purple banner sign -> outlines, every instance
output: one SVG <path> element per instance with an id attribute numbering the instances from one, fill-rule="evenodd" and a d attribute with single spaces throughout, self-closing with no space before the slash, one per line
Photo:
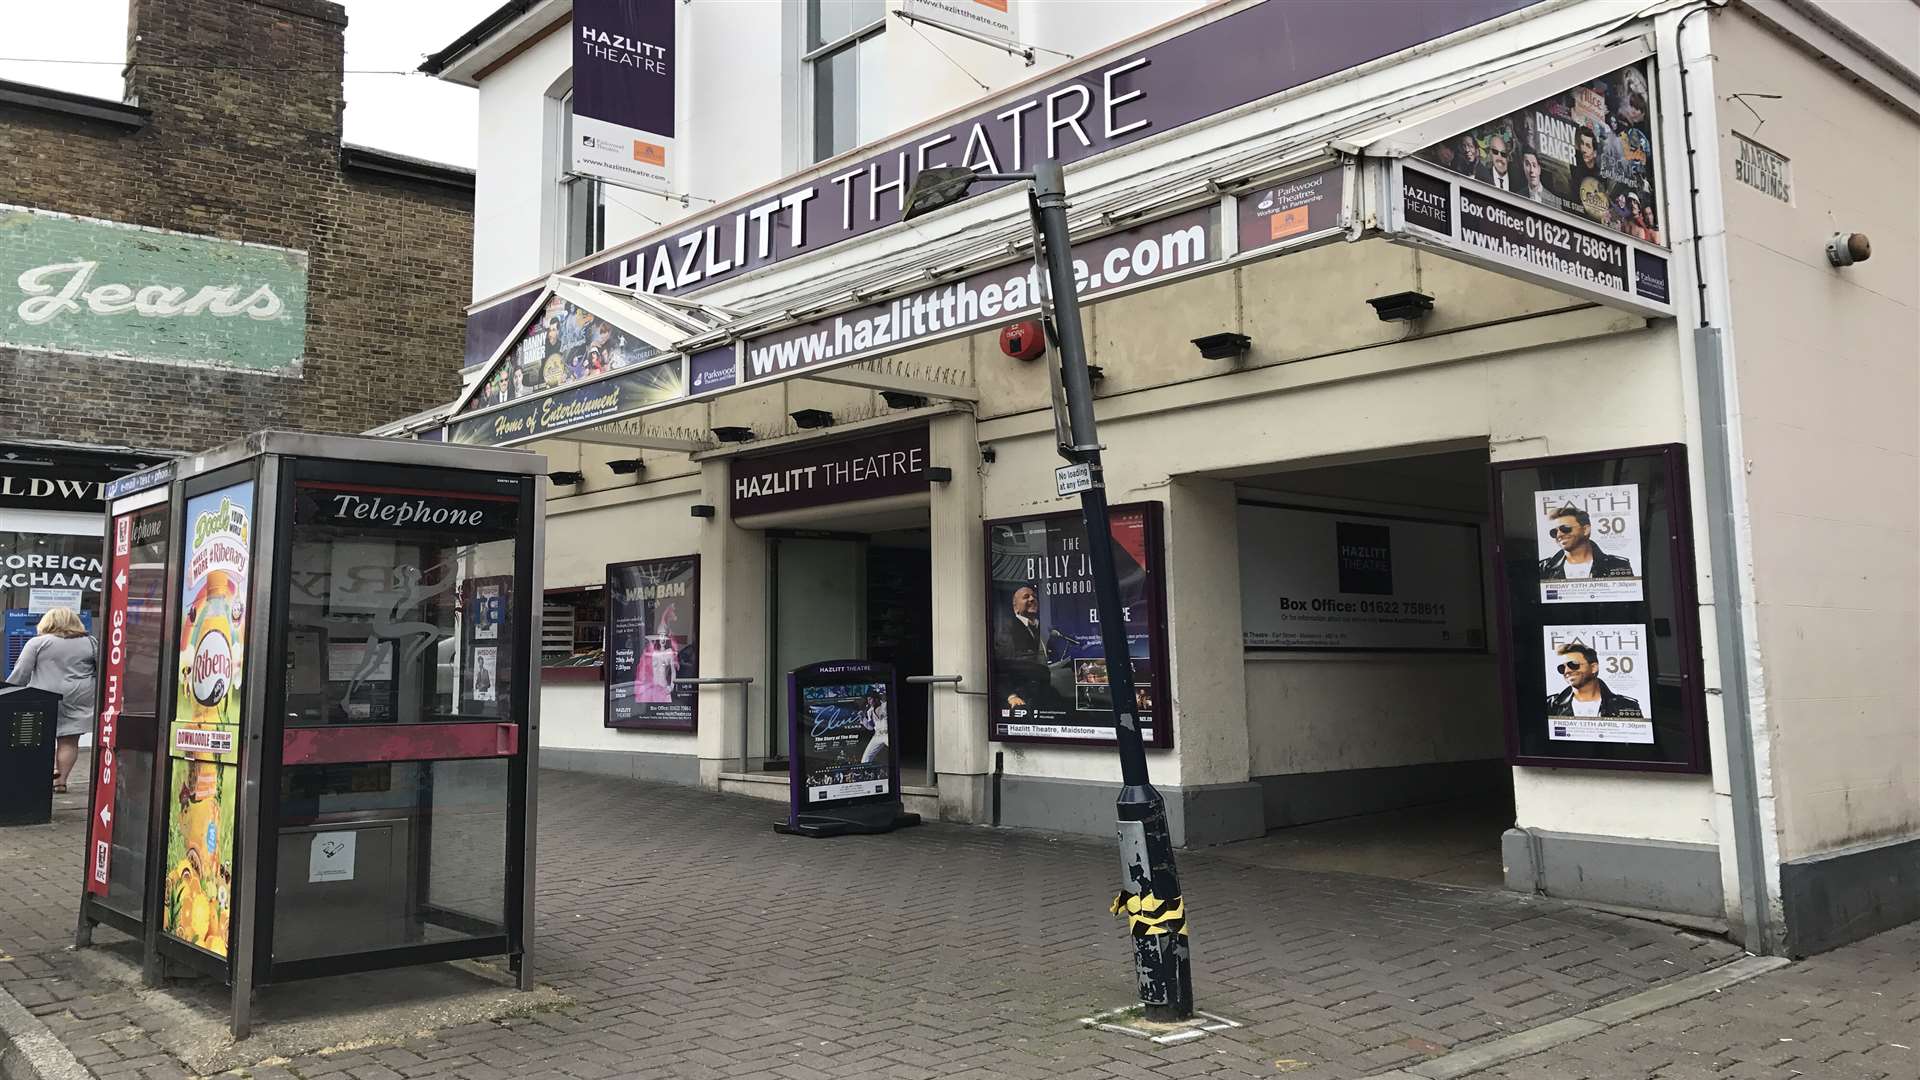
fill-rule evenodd
<path id="1" fill-rule="evenodd" d="M 659 192 L 669 192 L 675 130 L 675 0 L 575 0 L 573 7 L 573 119 L 570 164 L 572 171 L 624 186 Z"/>
<path id="2" fill-rule="evenodd" d="M 1270 187 L 1246 193 L 1239 198 L 1237 211 L 1239 250 L 1243 253 L 1278 244 L 1293 242 L 1340 228 L 1343 205 L 1343 185 L 1342 168 L 1335 166 L 1281 181 Z"/>
<path id="3" fill-rule="evenodd" d="M 743 381 L 748 383 L 787 377 L 880 354 L 975 327 L 1002 322 L 1037 312 L 1041 284 L 1030 261 L 977 273 L 962 280 L 862 307 L 747 341 Z M 1085 301 L 1099 300 L 1101 294 L 1219 261 L 1212 206 L 1074 245 L 1073 258 L 1078 292 Z"/>
<path id="4" fill-rule="evenodd" d="M 1024 169 L 1039 157 L 1074 162 L 1416 46 L 1529 6 L 1537 0 L 1456 0 L 1355 5 L 1339 0 L 1269 0 L 1062 80 L 948 126 L 787 187 L 750 204 L 727 208 L 660 239 L 623 248 L 576 272 L 581 278 L 668 294 L 684 293 L 898 222 L 905 193 L 917 169 L 959 164 L 995 171 Z M 469 365 L 490 355 L 499 338 L 469 338 Z M 526 309 L 530 293 L 498 302 Z M 999 185 L 981 183 L 975 191 L 990 191 Z"/>
<path id="5" fill-rule="evenodd" d="M 928 491 L 928 430 L 924 425 L 826 445 L 810 445 L 772 456 L 731 460 L 731 514 L 736 517 Z"/>

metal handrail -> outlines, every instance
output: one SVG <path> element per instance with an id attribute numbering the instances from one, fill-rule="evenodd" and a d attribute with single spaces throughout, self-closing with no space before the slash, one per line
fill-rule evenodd
<path id="1" fill-rule="evenodd" d="M 965 676 L 957 675 L 918 675 L 905 677 L 904 683 L 927 686 L 927 734 L 926 767 L 929 786 L 937 786 L 937 775 L 935 764 L 936 731 L 934 724 L 935 711 L 932 694 L 935 686 L 951 685 L 955 693 L 973 696 L 985 696 L 985 690 L 968 690 L 960 686 Z"/>
<path id="2" fill-rule="evenodd" d="M 750 688 L 755 679 L 751 676 L 711 676 L 709 677 L 683 678 L 677 677 L 672 680 L 674 685 L 715 686 L 737 685 L 741 687 L 742 713 L 740 772 L 746 774 L 748 757 L 748 738 L 751 725 Z"/>

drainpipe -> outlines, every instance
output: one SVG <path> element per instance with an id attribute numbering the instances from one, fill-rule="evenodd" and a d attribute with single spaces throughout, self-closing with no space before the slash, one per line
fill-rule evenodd
<path id="1" fill-rule="evenodd" d="M 1722 7 L 1727 0 L 1713 0 L 1682 15 L 1674 30 L 1690 212 L 1689 217 L 1698 320 L 1691 337 L 1700 415 L 1706 523 L 1722 704 L 1721 713 L 1744 946 L 1755 955 L 1777 955 L 1782 951 L 1768 874 L 1754 706 L 1758 691 L 1748 657 L 1758 650 L 1750 635 L 1743 567 L 1744 457 L 1741 453 L 1728 322 L 1729 285 L 1717 149 L 1717 128 L 1708 47 L 1708 22 L 1687 31 L 1694 16 Z M 1711 212 L 1715 235 L 1711 254 L 1701 224 L 1703 203 Z M 1706 85 L 1696 102 L 1696 80 Z M 1702 59 L 1689 65 L 1689 51 Z M 1703 164 L 1711 166 L 1703 181 Z"/>

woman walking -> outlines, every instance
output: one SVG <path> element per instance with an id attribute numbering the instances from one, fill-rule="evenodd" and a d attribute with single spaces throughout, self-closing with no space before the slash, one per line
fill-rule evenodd
<path id="1" fill-rule="evenodd" d="M 93 728 L 95 703 L 96 646 L 73 609 L 61 607 L 48 610 L 37 623 L 37 635 L 25 645 L 7 682 L 16 685 L 25 685 L 62 695 L 56 730 L 56 754 L 53 780 L 55 793 L 67 792 L 67 778 L 78 756 L 79 738 Z"/>

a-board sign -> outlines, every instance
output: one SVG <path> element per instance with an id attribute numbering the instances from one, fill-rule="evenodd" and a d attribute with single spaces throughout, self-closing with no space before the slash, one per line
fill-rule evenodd
<path id="1" fill-rule="evenodd" d="M 792 812 L 794 816 L 866 802 L 896 802 L 899 797 L 898 749 L 892 732 L 896 714 L 893 672 L 889 665 L 852 660 L 818 662 L 789 672 L 789 735 Z"/>

